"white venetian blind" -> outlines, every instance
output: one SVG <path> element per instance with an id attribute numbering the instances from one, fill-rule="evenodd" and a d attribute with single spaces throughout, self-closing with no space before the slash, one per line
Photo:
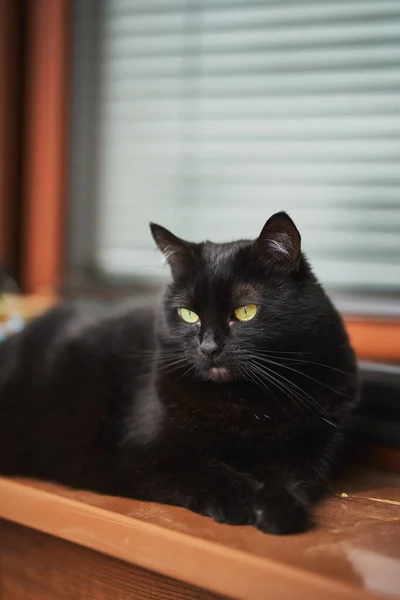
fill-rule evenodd
<path id="1" fill-rule="evenodd" d="M 159 259 L 146 224 L 152 219 L 188 239 L 221 241 L 256 236 L 272 211 L 287 209 L 302 232 L 303 246 L 321 279 L 332 288 L 400 291 L 400 0 L 263 1 L 229 0 L 105 0 L 100 18 L 100 89 L 98 99 L 97 173 L 98 215 L 95 250 L 97 265 L 107 273 L 155 276 Z"/>

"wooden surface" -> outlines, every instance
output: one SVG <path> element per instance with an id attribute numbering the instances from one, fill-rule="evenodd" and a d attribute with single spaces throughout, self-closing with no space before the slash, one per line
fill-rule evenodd
<path id="1" fill-rule="evenodd" d="M 221 595 L 242 600 L 261 600 L 267 597 L 298 600 L 320 598 L 324 600 L 382 598 L 400 596 L 400 479 L 399 475 L 367 472 L 341 482 L 334 495 L 327 499 L 317 511 L 315 529 L 305 534 L 279 537 L 262 534 L 251 527 L 233 527 L 219 524 L 183 509 L 72 490 L 49 484 L 0 478 L 0 517 L 27 526 L 134 565 Z"/>
<path id="2" fill-rule="evenodd" d="M 129 600 L 218 600 L 222 597 L 193 587 L 113 558 L 15 524 L 0 520 L 0 600 Z"/>

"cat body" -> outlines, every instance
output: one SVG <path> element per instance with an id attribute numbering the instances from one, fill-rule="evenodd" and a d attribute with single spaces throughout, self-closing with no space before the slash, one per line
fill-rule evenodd
<path id="1" fill-rule="evenodd" d="M 70 486 L 183 506 L 222 522 L 253 525 L 272 534 L 300 531 L 310 526 L 313 505 L 327 489 L 343 447 L 348 421 L 358 397 L 357 363 L 341 320 L 300 251 L 300 235 L 288 215 L 279 212 L 268 221 L 257 240 L 220 244 L 195 244 L 182 240 L 159 226 L 152 226 L 153 236 L 170 264 L 173 278 L 158 306 L 141 308 L 128 305 L 117 309 L 82 303 L 61 305 L 27 326 L 25 330 L 0 344 L 0 472 L 57 481 Z"/>

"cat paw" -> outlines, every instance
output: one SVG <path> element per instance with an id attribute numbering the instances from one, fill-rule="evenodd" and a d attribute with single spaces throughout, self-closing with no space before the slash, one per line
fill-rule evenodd
<path id="1" fill-rule="evenodd" d="M 245 500 L 238 497 L 227 497 L 211 498 L 208 499 L 206 509 L 206 514 L 217 522 L 234 525 L 241 525 L 252 524 L 254 521 L 250 505 L 247 505 Z"/>
<path id="2" fill-rule="evenodd" d="M 254 524 L 254 515 L 252 508 L 257 493 L 249 478 L 217 460 L 208 464 L 207 477 L 206 481 L 199 482 L 196 492 L 189 501 L 187 508 L 204 515 L 212 518 L 217 522 L 234 525 Z"/>
<path id="3" fill-rule="evenodd" d="M 211 492 L 201 500 L 192 498 L 187 502 L 187 508 L 203 515 L 210 517 L 220 523 L 235 525 L 239 525 L 254 524 L 254 518 L 249 501 L 245 498 L 231 490 L 224 490 L 220 493 Z"/>
<path id="4" fill-rule="evenodd" d="M 257 529 L 266 533 L 279 534 L 288 534 L 299 533 L 308 530 L 311 526 L 311 513 L 310 508 L 306 501 L 302 497 L 283 485 L 278 486 L 274 485 L 269 488 L 268 483 L 258 494 L 255 502 L 253 506 L 254 524 Z"/>

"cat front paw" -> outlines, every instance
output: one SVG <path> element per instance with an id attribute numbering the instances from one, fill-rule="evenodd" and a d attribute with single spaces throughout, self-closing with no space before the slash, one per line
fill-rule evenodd
<path id="1" fill-rule="evenodd" d="M 212 490 L 201 498 L 189 498 L 187 504 L 187 508 L 203 515 L 210 517 L 220 523 L 235 525 L 239 525 L 254 524 L 254 516 L 250 499 L 227 487 L 228 488 L 217 490 Z"/>
<path id="2" fill-rule="evenodd" d="M 307 530 L 311 527 L 311 508 L 305 499 L 299 494 L 282 484 L 269 486 L 267 484 L 259 492 L 253 506 L 254 524 L 257 529 L 266 533 L 279 534 L 290 534 L 303 532 Z"/>
<path id="3" fill-rule="evenodd" d="M 247 476 L 241 473 L 219 461 L 214 461 L 207 464 L 206 479 L 198 483 L 196 491 L 186 503 L 186 507 L 203 515 L 208 516 L 221 523 L 236 525 L 254 524 L 254 513 L 252 509 L 256 495 L 256 489 Z"/>

